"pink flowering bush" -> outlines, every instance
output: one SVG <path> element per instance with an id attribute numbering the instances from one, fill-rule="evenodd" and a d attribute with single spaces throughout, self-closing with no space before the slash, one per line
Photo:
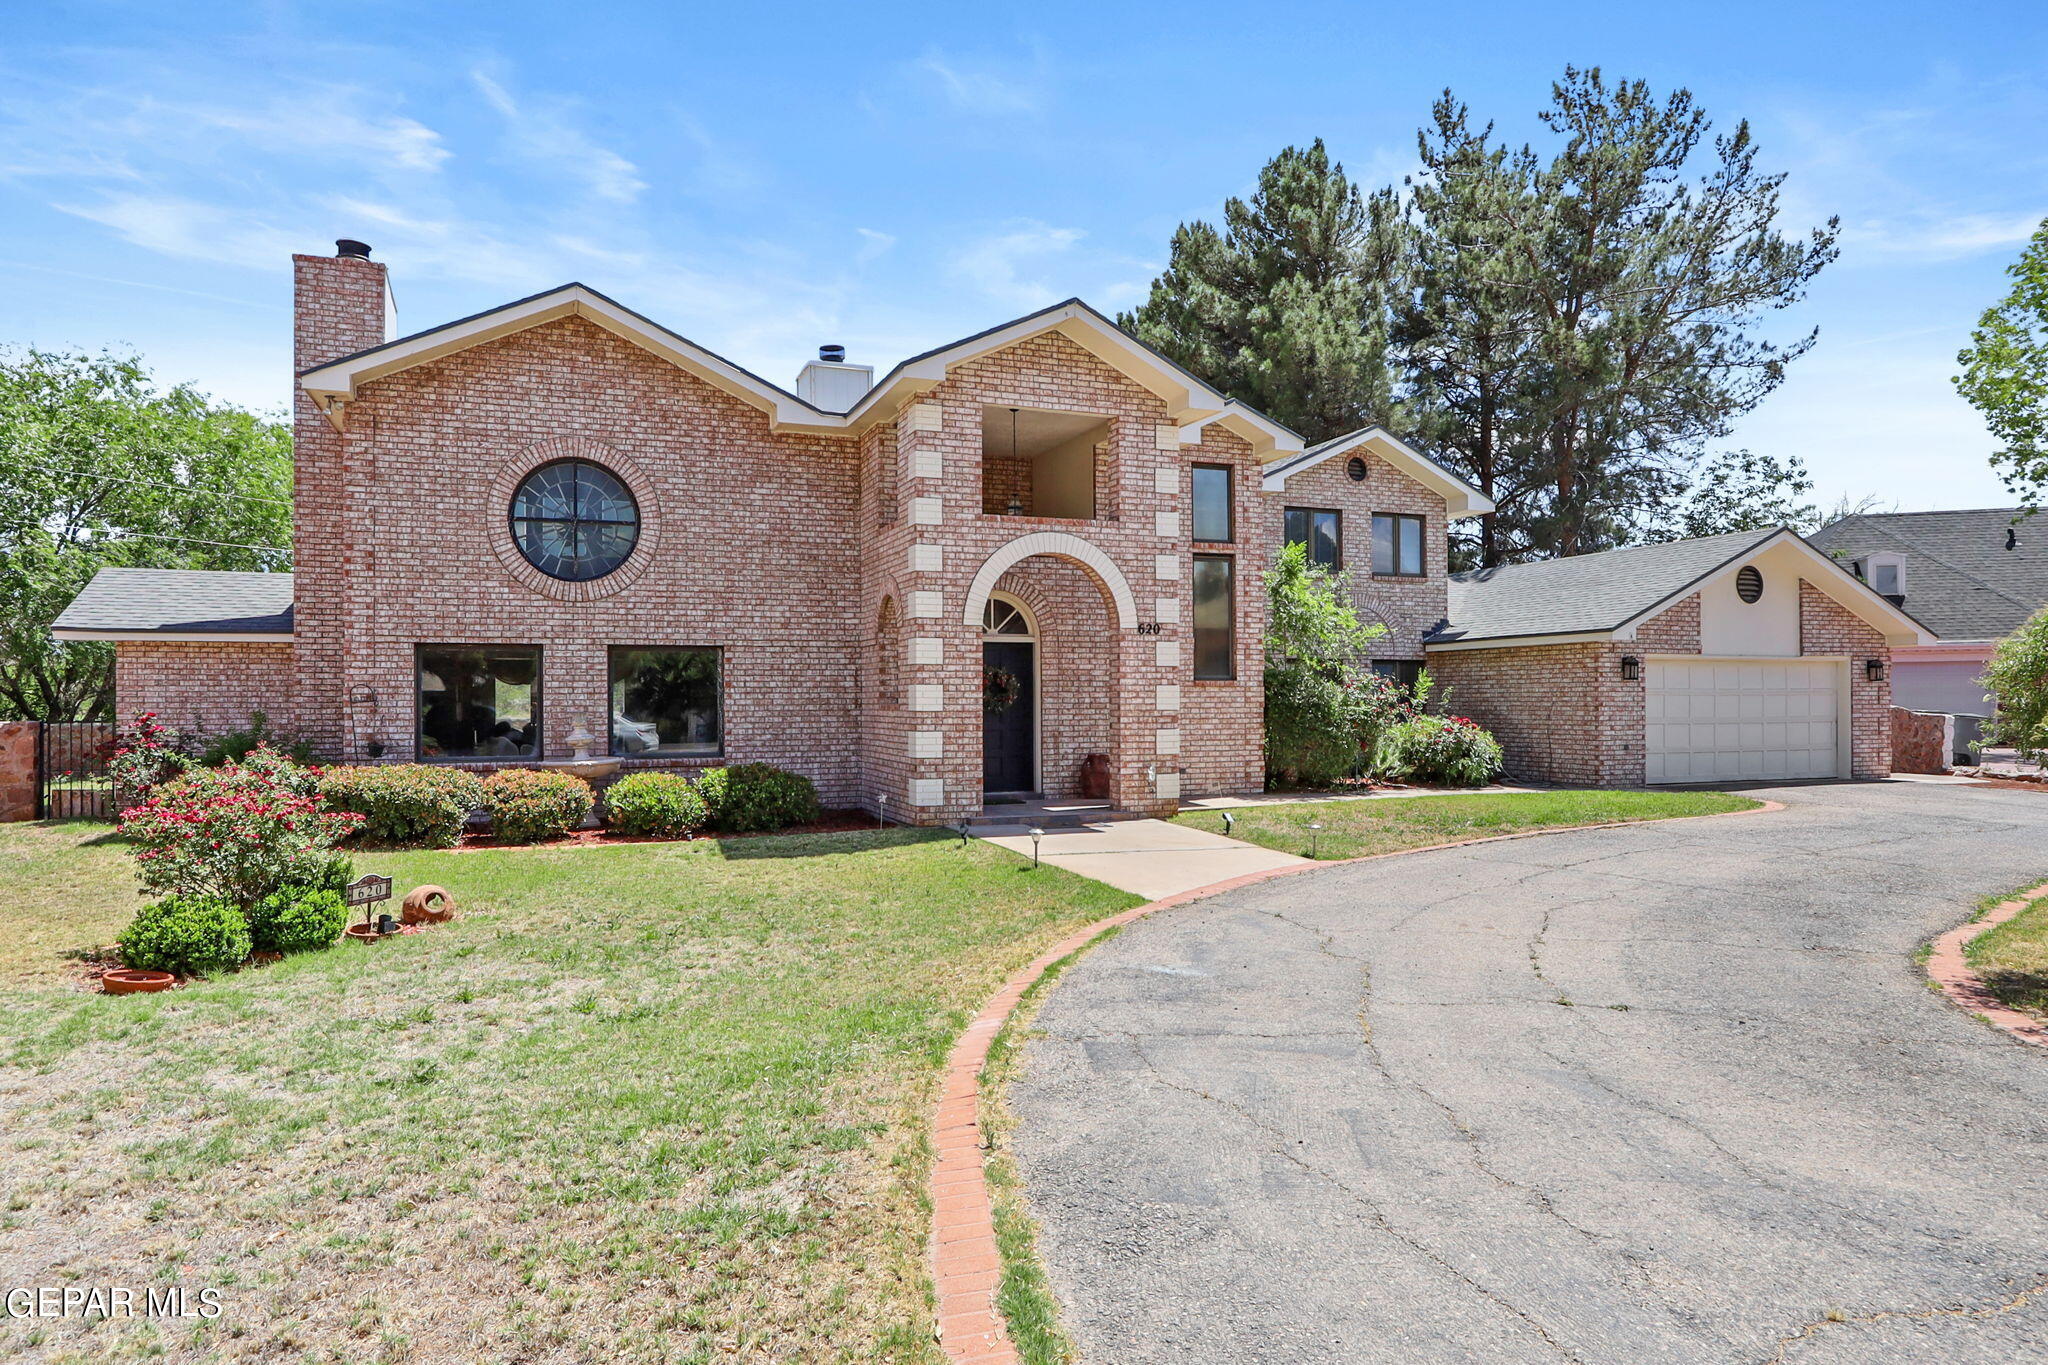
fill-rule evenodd
<path id="1" fill-rule="evenodd" d="M 335 885 L 346 878 L 345 858 L 333 851 L 334 842 L 353 832 L 361 816 L 328 810 L 318 792 L 319 768 L 301 767 L 270 748 L 258 748 L 240 762 L 213 769 L 197 768 L 157 787 L 147 799 L 121 812 L 122 831 L 135 846 L 139 878 L 146 892 L 218 898 L 245 910 L 284 888 Z"/>
<path id="2" fill-rule="evenodd" d="M 184 751 L 184 740 L 179 731 L 158 721 L 157 713 L 145 711 L 137 714 L 129 726 L 120 732 L 108 761 L 108 771 L 117 792 L 124 798 L 144 801 L 162 784 L 175 778 L 192 766 L 192 761 Z"/>
<path id="3" fill-rule="evenodd" d="M 1458 786 L 1482 786 L 1502 771 L 1503 755 L 1498 741 L 1486 730 L 1467 717 L 1419 712 L 1382 733 L 1375 755 L 1375 767 L 1387 776 Z"/>

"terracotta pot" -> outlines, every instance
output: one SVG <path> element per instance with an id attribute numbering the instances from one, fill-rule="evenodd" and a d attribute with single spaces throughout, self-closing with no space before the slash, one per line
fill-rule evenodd
<path id="1" fill-rule="evenodd" d="M 103 992 L 114 995 L 155 992 L 170 989 L 177 981 L 171 973 L 160 971 L 124 968 L 106 970 L 101 979 Z"/>
<path id="2" fill-rule="evenodd" d="M 1110 760 L 1106 754 L 1094 753 L 1086 756 L 1081 766 L 1079 777 L 1079 787 L 1081 798 L 1088 800 L 1107 800 L 1110 795 Z"/>
<path id="3" fill-rule="evenodd" d="M 345 936 L 351 940 L 365 944 L 379 942 L 383 936 L 374 925 L 351 924 L 345 930 Z"/>
<path id="4" fill-rule="evenodd" d="M 452 899 L 444 889 L 435 885 L 424 885 L 415 888 L 404 897 L 401 910 L 401 922 L 406 925 L 442 923 L 452 918 L 454 911 Z"/>

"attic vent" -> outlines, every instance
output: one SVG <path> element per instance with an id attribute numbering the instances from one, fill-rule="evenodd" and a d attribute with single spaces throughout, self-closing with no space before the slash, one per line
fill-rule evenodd
<path id="1" fill-rule="evenodd" d="M 1349 478 L 1354 481 L 1364 481 L 1367 477 L 1368 470 L 1365 462 L 1361 457 L 1353 456 L 1347 461 L 1346 472 Z"/>
<path id="2" fill-rule="evenodd" d="M 1736 591 L 1739 598 L 1745 603 L 1753 604 L 1759 600 L 1763 592 L 1763 579 L 1759 570 L 1753 565 L 1744 565 L 1736 574 Z"/>

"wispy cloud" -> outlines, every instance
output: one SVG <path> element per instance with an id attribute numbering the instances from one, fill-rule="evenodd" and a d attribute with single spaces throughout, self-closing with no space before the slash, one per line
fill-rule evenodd
<path id="1" fill-rule="evenodd" d="M 2025 243 L 2048 217 L 2048 208 L 2016 213 L 1983 212 L 1845 223 L 1844 243 L 1887 255 L 1932 261 L 1953 260 L 1988 251 L 2004 251 Z"/>
<path id="2" fill-rule="evenodd" d="M 1026 219 L 968 245 L 952 259 L 951 273 L 990 297 L 1027 310 L 1042 307 L 1068 295 L 1036 276 L 1044 267 L 1065 256 L 1086 234 L 1081 229 L 1057 227 Z"/>
<path id="3" fill-rule="evenodd" d="M 955 110 L 978 115 L 1017 115 L 1038 113 L 1044 105 L 1047 67 L 1043 52 L 1035 52 L 1029 61 L 1001 63 L 955 56 L 936 48 L 929 48 L 909 66 L 911 72 L 924 86 L 936 90 Z"/>
<path id="4" fill-rule="evenodd" d="M 854 230 L 861 241 L 854 258 L 858 264 L 865 264 L 879 258 L 893 248 L 897 241 L 895 235 L 864 227 L 858 227 Z"/>
<path id="5" fill-rule="evenodd" d="M 572 105 L 559 99 L 522 100 L 515 98 L 505 85 L 481 68 L 471 70 L 471 80 L 488 103 L 504 118 L 515 152 L 526 159 L 547 166 L 557 173 L 581 182 L 595 197 L 615 203 L 632 203 L 647 187 L 635 163 L 603 146 L 575 125 Z"/>

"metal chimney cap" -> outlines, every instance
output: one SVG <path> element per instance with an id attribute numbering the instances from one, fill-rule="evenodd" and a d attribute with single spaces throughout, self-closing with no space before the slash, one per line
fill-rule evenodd
<path id="1" fill-rule="evenodd" d="M 370 259 L 371 249 L 368 244 L 354 239 L 337 239 L 335 243 L 337 257 L 344 258 Z"/>
<path id="2" fill-rule="evenodd" d="M 846 348 L 839 344 L 826 344 L 820 346 L 818 352 L 819 360 L 826 363 L 838 364 L 845 362 Z"/>

